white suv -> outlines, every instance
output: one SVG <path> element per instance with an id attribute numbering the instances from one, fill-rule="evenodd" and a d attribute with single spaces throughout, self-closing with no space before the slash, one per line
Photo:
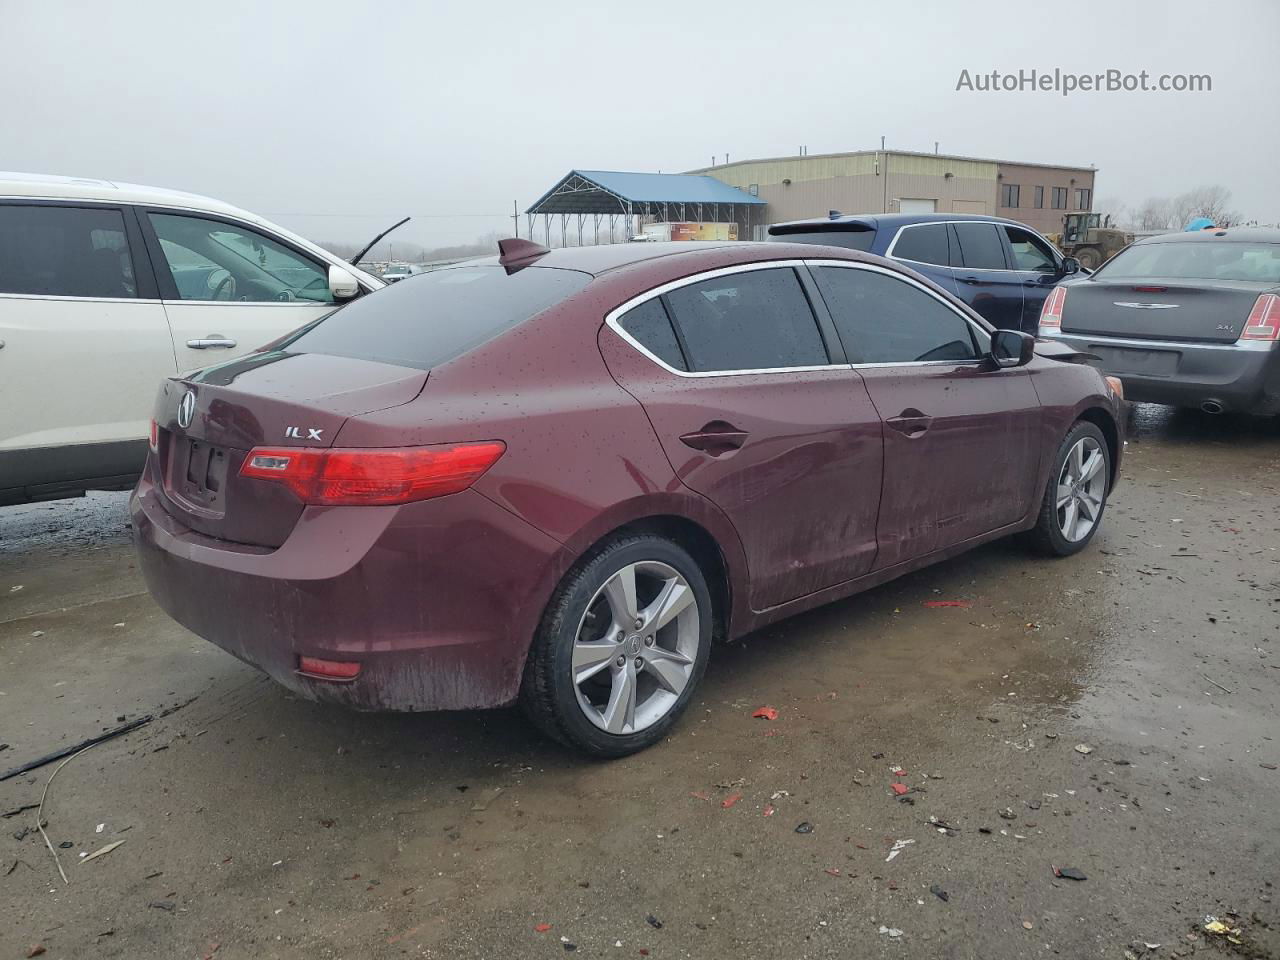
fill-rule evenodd
<path id="1" fill-rule="evenodd" d="M 154 392 L 162 378 L 246 353 L 328 313 L 339 303 L 385 286 L 380 280 L 258 216 L 208 198 L 159 189 L 95 180 L 0 173 L 0 504 L 76 495 L 87 489 L 128 488 L 142 469 Z"/>

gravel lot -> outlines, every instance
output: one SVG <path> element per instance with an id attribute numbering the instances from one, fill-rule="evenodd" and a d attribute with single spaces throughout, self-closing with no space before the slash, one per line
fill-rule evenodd
<path id="1" fill-rule="evenodd" d="M 43 947 L 48 958 L 586 957 L 1096 957 L 1213 955 L 1280 957 L 1280 722 L 1280 424 L 1137 407 L 1121 484 L 1097 541 L 1081 555 L 1057 562 L 1030 557 L 1015 543 L 996 544 L 715 651 L 701 697 L 665 744 L 622 762 L 586 762 L 537 737 L 514 711 L 420 716 L 357 715 L 299 700 L 168 620 L 147 597 L 133 559 L 122 493 L 0 510 L 0 737 L 2 769 L 148 713 L 154 722 L 71 760 L 50 785 L 43 816 L 70 882 L 65 886 L 36 828 L 36 805 L 54 766 L 0 783 L 0 960 Z M 1209 914 L 1240 930 L 1238 945 L 1202 929 Z M 87 864 L 80 857 L 119 839 L 125 843 Z M 777 721 L 751 719 L 760 705 L 777 707 Z M 1086 881 L 1055 877 L 1053 867 L 1079 869 Z"/>

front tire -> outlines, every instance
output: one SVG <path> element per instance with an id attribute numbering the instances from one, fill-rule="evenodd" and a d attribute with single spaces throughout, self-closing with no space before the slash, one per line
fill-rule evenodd
<path id="1" fill-rule="evenodd" d="M 653 535 L 632 535 L 610 541 L 585 563 L 566 574 L 548 606 L 530 650 L 521 690 L 521 705 L 533 721 L 548 736 L 597 758 L 621 757 L 646 748 L 664 737 L 688 704 L 709 660 L 714 610 L 704 575 L 692 557 L 677 544 Z"/>
<path id="2" fill-rule="evenodd" d="M 1096 270 L 1102 261 L 1102 256 L 1098 249 L 1091 247 L 1086 247 L 1076 250 L 1075 257 L 1084 269 L 1092 270 Z"/>
<path id="3" fill-rule="evenodd" d="M 1077 553 L 1089 544 L 1101 523 L 1109 490 L 1111 472 L 1110 455 L 1106 440 L 1099 427 L 1081 420 L 1071 429 L 1058 448 L 1043 498 L 1037 524 L 1031 532 L 1031 543 L 1043 553 L 1063 557 Z"/>

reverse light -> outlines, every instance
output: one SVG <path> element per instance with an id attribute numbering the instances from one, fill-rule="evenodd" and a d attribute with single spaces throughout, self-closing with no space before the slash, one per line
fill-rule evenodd
<path id="1" fill-rule="evenodd" d="M 289 488 L 303 503 L 314 505 L 392 505 L 440 497 L 467 489 L 501 457 L 506 448 L 500 440 L 469 443 L 403 448 L 328 449 L 316 448 L 253 448 L 240 468 L 240 476 L 279 483 Z"/>
<path id="2" fill-rule="evenodd" d="M 342 661 L 336 661 L 304 656 L 300 656 L 298 671 L 304 675 L 333 680 L 354 680 L 360 672 L 361 666 L 360 662 Z"/>
<path id="3" fill-rule="evenodd" d="M 1280 339 L 1280 296 L 1273 294 L 1262 294 L 1257 299 L 1250 313 L 1243 330 L 1238 339 L 1247 340 L 1276 341 Z"/>
<path id="4" fill-rule="evenodd" d="M 149 435 L 149 448 L 152 453 L 158 453 L 159 445 L 159 429 L 157 421 L 154 418 L 150 420 Z"/>
<path id="5" fill-rule="evenodd" d="M 1039 321 L 1041 327 L 1061 327 L 1061 323 L 1067 290 L 1065 286 L 1057 286 L 1044 301 Z"/>
<path id="6" fill-rule="evenodd" d="M 1119 399 L 1124 400 L 1124 392 L 1122 380 L 1114 376 L 1105 376 L 1104 379 L 1114 395 Z"/>

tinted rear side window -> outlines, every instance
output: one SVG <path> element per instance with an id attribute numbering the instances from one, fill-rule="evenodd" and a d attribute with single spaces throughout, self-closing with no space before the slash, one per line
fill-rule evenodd
<path id="1" fill-rule="evenodd" d="M 654 298 L 635 307 L 622 316 L 619 322 L 623 329 L 646 349 L 671 367 L 680 370 L 688 370 L 686 362 L 661 298 Z"/>
<path id="2" fill-rule="evenodd" d="M 905 227 L 895 241 L 892 252 L 894 258 L 944 266 L 950 263 L 948 240 L 948 232 L 946 224 L 937 223 Z"/>
<path id="3" fill-rule="evenodd" d="M 282 347 L 289 351 L 337 355 L 426 369 L 455 358 L 582 290 L 592 278 L 589 274 L 568 270 L 528 267 L 508 273 L 504 267 L 484 265 L 444 269 L 406 279 L 353 302 L 306 329 Z"/>
<path id="4" fill-rule="evenodd" d="M 809 302 L 793 269 L 774 268 L 733 274 L 709 279 L 673 290 L 666 296 L 674 322 L 678 325 L 691 370 L 705 372 L 825 365 L 830 361 Z"/>
<path id="5" fill-rule="evenodd" d="M 45 205 L 0 205 L 0 293 L 103 298 L 131 298 L 137 296 L 133 267 L 122 215 L 119 210 L 64 207 Z"/>
<path id="6" fill-rule="evenodd" d="M 816 266 L 813 272 L 848 356 L 853 363 L 897 363 L 975 359 L 977 354 L 969 323 L 933 296 L 903 280 L 872 270 Z"/>
<path id="7" fill-rule="evenodd" d="M 962 266 L 972 269 L 1007 269 L 1002 243 L 995 224 L 989 223 L 955 223 L 954 228 L 958 237 L 961 256 L 960 262 Z"/>
<path id="8" fill-rule="evenodd" d="M 874 229 L 801 231 L 793 232 L 789 229 L 776 229 L 771 228 L 769 232 L 771 237 L 784 242 L 796 242 L 825 245 L 850 249 L 866 252 L 870 250 L 876 235 Z"/>

